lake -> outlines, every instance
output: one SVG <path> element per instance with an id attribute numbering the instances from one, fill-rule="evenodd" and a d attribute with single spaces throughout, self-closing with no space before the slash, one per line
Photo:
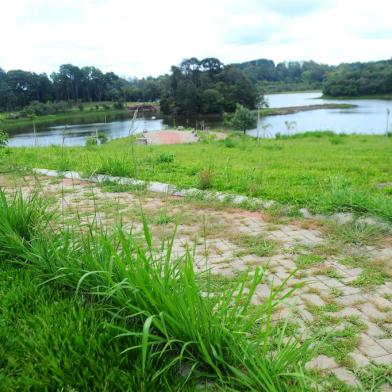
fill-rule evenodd
<path id="1" fill-rule="evenodd" d="M 276 108 L 309 105 L 327 103 L 350 103 L 358 106 L 351 109 L 325 109 L 301 112 L 287 115 L 269 116 L 262 118 L 259 128 L 259 134 L 266 132 L 266 136 L 272 137 L 278 133 L 288 133 L 285 122 L 294 122 L 290 132 L 302 132 L 314 130 L 330 130 L 340 133 L 383 134 L 386 130 L 387 118 L 386 114 L 388 107 L 392 112 L 392 100 L 373 99 L 325 100 L 320 98 L 322 92 L 303 92 L 266 95 L 270 108 Z M 130 118 L 125 120 L 123 116 L 118 119 L 106 123 L 102 122 L 87 123 L 70 125 L 60 124 L 51 126 L 47 125 L 39 128 L 35 137 L 31 126 L 10 135 L 9 146 L 45 146 L 53 144 L 62 144 L 64 139 L 64 144 L 69 146 L 84 145 L 86 137 L 95 133 L 96 130 L 105 132 L 110 140 L 128 135 L 131 124 Z M 157 118 L 145 113 L 144 117 L 136 120 L 133 131 L 139 133 L 145 130 L 154 131 L 173 126 L 170 121 Z M 220 125 L 220 120 L 215 117 L 209 117 L 204 120 L 206 126 L 215 127 Z M 195 121 L 178 120 L 176 125 L 195 126 Z M 257 136 L 257 129 L 248 131 L 249 135 Z"/>

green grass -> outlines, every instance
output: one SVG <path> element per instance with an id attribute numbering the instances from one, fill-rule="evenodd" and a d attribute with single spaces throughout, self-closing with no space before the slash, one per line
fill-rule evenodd
<path id="1" fill-rule="evenodd" d="M 236 254 L 239 256 L 250 254 L 253 254 L 262 257 L 271 256 L 275 254 L 275 243 L 272 241 L 267 239 L 263 236 L 256 236 L 244 235 L 234 240 L 236 243 L 244 248 L 244 250 L 238 251 Z"/>
<path id="2" fill-rule="evenodd" d="M 100 173 L 123 176 L 127 176 L 170 183 L 182 187 L 207 187 L 213 190 L 245 194 L 296 206 L 309 208 L 312 212 L 329 213 L 340 211 L 347 211 L 359 214 L 371 214 L 392 222 L 392 185 L 381 187 L 377 184 L 389 183 L 392 176 L 392 139 L 381 136 L 367 136 L 353 135 L 341 137 L 318 132 L 304 137 L 283 138 L 278 140 L 263 140 L 259 143 L 255 140 L 238 136 L 232 136 L 233 143 L 216 141 L 191 145 L 135 146 L 135 159 L 132 159 L 132 141 L 128 138 L 115 140 L 99 148 L 89 149 L 82 147 L 65 148 L 63 152 L 60 147 L 34 148 L 13 148 L 3 161 L 8 164 L 21 166 L 80 171 L 84 173 Z M 338 144 L 330 141 L 340 137 L 345 142 Z M 161 156 L 171 156 L 170 160 L 162 161 Z"/>
<path id="3" fill-rule="evenodd" d="M 329 222 L 327 226 L 327 233 L 331 239 L 342 242 L 342 243 L 360 245 L 373 245 L 385 237 L 390 233 L 389 229 L 366 223 L 358 219 L 353 219 L 355 220 L 345 223 Z"/>
<path id="4" fill-rule="evenodd" d="M 174 260 L 171 251 L 174 238 L 155 247 L 145 220 L 142 243 L 121 228 L 114 230 L 92 226 L 84 233 L 59 226 L 56 213 L 50 211 L 46 202 L 35 195 L 25 199 L 18 193 L 9 199 L 0 190 L 0 274 L 2 326 L 0 334 L 2 341 L 7 340 L 0 350 L 0 377 L 5 390 L 23 390 L 28 383 L 35 390 L 89 390 L 188 391 L 210 383 L 216 390 L 235 391 L 310 391 L 310 379 L 305 378 L 303 369 L 309 354 L 309 342 L 301 342 L 294 338 L 286 340 L 285 326 L 275 326 L 270 321 L 274 310 L 293 290 L 286 292 L 283 286 L 275 289 L 264 303 L 256 307 L 251 304 L 256 287 L 264 281 L 266 271 L 258 268 L 251 277 L 245 273 L 219 293 L 209 272 L 195 275 L 191 253 Z"/>
<path id="5" fill-rule="evenodd" d="M 125 391 L 139 388 L 136 357 L 120 355 L 127 345 L 115 338 L 117 332 L 105 326 L 110 322 L 110 317 L 97 307 L 87 303 L 79 298 L 75 299 L 66 292 L 45 286 L 37 287 L 40 282 L 33 271 L 3 265 L 0 269 L 0 313 L 1 317 L 0 340 L 0 391 L 34 390 L 95 391 Z M 157 382 L 156 387 L 161 387 Z M 135 373 L 129 371 L 133 369 Z"/>
<path id="6" fill-rule="evenodd" d="M 310 254 L 302 254 L 297 257 L 296 262 L 298 268 L 306 268 L 323 262 L 325 258 L 321 256 L 313 253 L 308 253 Z"/>

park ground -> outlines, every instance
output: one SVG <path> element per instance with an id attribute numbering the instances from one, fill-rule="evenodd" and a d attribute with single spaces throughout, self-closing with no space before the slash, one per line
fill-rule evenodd
<path id="1" fill-rule="evenodd" d="M 157 248 L 176 231 L 172 253 L 178 258 L 190 251 L 197 273 L 210 269 L 217 289 L 225 293 L 242 274 L 253 274 L 258 267 L 268 271 L 266 279 L 256 287 L 251 306 L 261 307 L 277 286 L 283 285 L 286 291 L 295 290 L 272 312 L 273 323 L 285 323 L 285 339 L 312 340 L 315 347 L 306 359 L 306 371 L 322 391 L 390 391 L 392 386 L 392 272 L 391 139 L 379 136 L 355 136 L 319 135 L 258 141 L 235 136 L 222 141 L 208 140 L 194 145 L 138 146 L 128 139 L 118 140 L 98 147 L 10 149 L 3 161 L 0 186 L 9 196 L 20 188 L 25 196 L 36 192 L 50 202 L 53 209 L 60 212 L 60 224 L 80 231 L 94 223 L 111 230 L 120 225 L 137 238 L 143 238 L 145 218 L 149 223 L 152 238 Z M 10 303 L 20 303 L 16 309 L 4 311 L 3 322 L 0 381 L 8 388 L 22 388 L 32 382 L 37 388 L 60 387 L 64 390 L 83 389 L 87 375 L 97 379 L 89 386 L 95 391 L 97 384 L 110 386 L 119 375 L 126 381 L 121 364 L 110 373 L 110 367 L 118 354 L 115 348 L 102 355 L 102 344 L 111 345 L 110 341 L 93 341 L 88 330 L 103 333 L 91 313 L 91 305 L 76 303 L 30 283 L 35 279 L 27 270 L 2 267 L 2 299 L 5 310 Z M 263 210 L 251 204 L 234 207 L 231 203 L 206 200 L 199 196 L 185 197 L 149 193 L 143 188 L 106 182 L 101 184 L 64 178 L 33 175 L 30 170 L 34 167 L 79 171 L 86 174 L 100 173 L 163 181 L 180 186 L 245 194 L 279 202 Z M 58 312 L 69 313 L 72 307 L 74 313 L 86 311 L 85 322 L 75 320 L 59 326 L 63 321 Z M 89 370 L 84 378 L 75 369 L 74 363 Z M 86 363 L 80 363 L 80 354 L 88 344 Z M 97 355 L 107 358 L 98 361 L 107 374 L 103 376 L 95 359 Z M 313 213 L 303 216 L 297 211 L 304 207 Z M 68 328 L 75 328 L 74 340 L 66 333 Z M 12 330 L 13 339 L 7 339 Z M 60 357 L 63 365 L 57 366 Z"/>

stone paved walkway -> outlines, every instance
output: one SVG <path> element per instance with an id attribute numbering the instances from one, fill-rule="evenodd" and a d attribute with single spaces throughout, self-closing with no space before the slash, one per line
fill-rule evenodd
<path id="1" fill-rule="evenodd" d="M 353 388 L 359 386 L 358 371 L 370 364 L 392 366 L 392 239 L 390 230 L 373 227 L 353 225 L 340 226 L 334 222 L 320 221 L 265 212 L 253 212 L 216 204 L 207 204 L 173 196 L 124 192 L 112 192 L 110 187 L 98 187 L 86 182 L 40 176 L 15 178 L 10 175 L 0 175 L 0 186 L 10 192 L 19 187 L 26 193 L 35 189 L 56 201 L 69 224 L 75 223 L 75 214 L 85 225 L 94 220 L 110 226 L 120 222 L 137 233 L 142 230 L 140 206 L 148 217 L 155 240 L 168 238 L 177 224 L 178 231 L 174 244 L 174 254 L 181 255 L 191 248 L 195 255 L 195 269 L 211 268 L 214 274 L 229 279 L 244 271 L 252 271 L 258 266 L 269 266 L 269 280 L 257 287 L 255 304 L 261 303 L 270 293 L 272 287 L 280 284 L 293 274 L 288 283 L 292 287 L 300 283 L 304 285 L 274 315 L 275 320 L 290 318 L 290 322 L 296 325 L 295 333 L 313 336 L 320 334 L 328 343 L 307 366 L 311 369 L 334 375 L 338 380 Z M 391 384 L 383 384 L 382 390 L 392 390 Z"/>

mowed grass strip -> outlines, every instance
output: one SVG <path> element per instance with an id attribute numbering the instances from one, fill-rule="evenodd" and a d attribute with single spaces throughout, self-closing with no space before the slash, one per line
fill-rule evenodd
<path id="1" fill-rule="evenodd" d="M 244 194 L 307 208 L 314 212 L 327 213 L 341 211 L 375 215 L 392 222 L 392 138 L 372 135 L 336 135 L 330 132 L 314 132 L 292 137 L 256 141 L 252 138 L 234 134 L 224 141 L 211 140 L 196 144 L 182 145 L 148 146 L 135 145 L 131 138 L 117 139 L 103 146 L 62 148 L 54 146 L 45 148 L 12 148 L 3 160 L 7 164 L 28 167 L 36 167 L 63 170 L 76 170 L 87 174 L 100 173 L 166 182 L 182 187 L 193 187 Z M 162 160 L 161 156 L 171 156 Z"/>

